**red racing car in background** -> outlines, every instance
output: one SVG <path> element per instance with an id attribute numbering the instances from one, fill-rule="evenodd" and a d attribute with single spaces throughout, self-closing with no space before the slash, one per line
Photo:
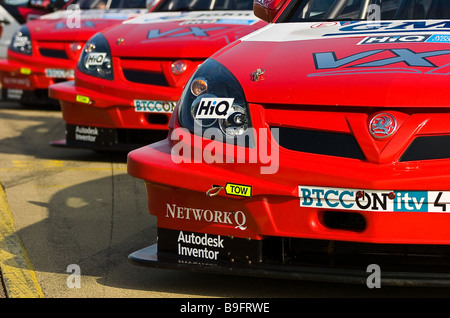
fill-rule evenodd
<path id="1" fill-rule="evenodd" d="M 72 0 L 64 1 L 53 1 L 45 0 L 41 1 L 19 0 L 14 1 L 6 0 L 0 0 L 0 24 L 3 29 L 3 31 L 0 37 L 0 58 L 6 58 L 7 54 L 7 49 L 14 34 L 19 29 L 21 25 L 26 23 L 27 21 L 60 9 L 64 6 L 69 4 Z"/>
<path id="2" fill-rule="evenodd" d="M 149 212 L 157 218 L 158 243 L 130 254 L 131 263 L 147 266 L 209 272 L 368 284 L 423 286 L 450 286 L 450 117 L 448 81 L 450 70 L 450 1 L 383 0 L 379 1 L 351 0 L 254 0 L 254 11 L 257 16 L 273 23 L 215 54 L 200 66 L 187 85 L 169 123 L 168 139 L 131 151 L 128 155 L 128 174 L 146 182 Z"/>
<path id="3" fill-rule="evenodd" d="M 155 11 L 179 11 L 177 12 L 152 12 L 126 22 L 97 34 L 87 43 L 77 66 L 74 81 L 59 83 L 50 86 L 49 96 L 60 101 L 63 118 L 66 124 L 66 134 L 65 139 L 54 141 L 51 145 L 115 151 L 128 151 L 167 137 L 169 119 L 186 83 L 201 63 L 218 50 L 239 38 L 268 24 L 255 17 L 252 11 L 252 0 L 238 1 L 195 1 L 187 0 L 179 1 L 167 0 L 156 6 Z"/>
<path id="4" fill-rule="evenodd" d="M 71 2 L 67 9 L 44 15 L 28 22 L 20 28 L 12 38 L 8 51 L 7 59 L 0 61 L 0 80 L 2 87 L 2 99 L 18 101 L 25 105 L 32 105 L 45 103 L 59 105 L 59 103 L 48 98 L 48 86 L 54 83 L 74 79 L 74 69 L 81 53 L 82 48 L 89 38 L 99 31 L 122 22 L 127 19 L 148 12 L 146 0 L 135 0 L 131 1 L 115 0 L 108 2 L 108 7 L 99 6 L 99 1 L 94 0 L 88 1 L 79 0 Z"/>

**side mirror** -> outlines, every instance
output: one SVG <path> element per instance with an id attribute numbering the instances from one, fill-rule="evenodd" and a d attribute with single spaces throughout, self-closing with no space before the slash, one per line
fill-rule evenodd
<path id="1" fill-rule="evenodd" d="M 259 18 L 267 22 L 272 22 L 275 17 L 279 12 L 282 7 L 288 0 L 254 0 L 253 3 L 253 10 L 255 15 Z"/>

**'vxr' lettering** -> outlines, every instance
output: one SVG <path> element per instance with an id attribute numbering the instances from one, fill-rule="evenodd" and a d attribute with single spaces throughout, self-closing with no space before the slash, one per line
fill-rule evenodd
<path id="1" fill-rule="evenodd" d="M 157 30 L 151 30 L 148 32 L 147 39 L 152 39 L 164 37 L 178 37 L 192 35 L 198 37 L 207 37 L 209 36 L 207 32 L 217 30 L 224 29 L 224 27 L 205 28 L 203 29 L 199 27 L 191 27 L 190 26 L 189 31 L 180 33 L 179 32 L 183 30 L 186 30 L 186 28 L 179 28 L 165 32 L 161 33 L 159 29 Z"/>
<path id="2" fill-rule="evenodd" d="M 335 52 L 329 52 L 313 53 L 314 61 L 317 69 L 333 69 L 347 65 L 367 57 L 373 56 L 379 53 L 388 51 L 396 55 L 388 58 L 384 58 L 368 62 L 353 65 L 350 67 L 379 67 L 402 62 L 410 66 L 419 67 L 437 67 L 427 59 L 429 57 L 450 54 L 450 50 L 442 50 L 416 53 L 409 49 L 377 49 L 358 53 L 339 59 L 336 57 Z"/>

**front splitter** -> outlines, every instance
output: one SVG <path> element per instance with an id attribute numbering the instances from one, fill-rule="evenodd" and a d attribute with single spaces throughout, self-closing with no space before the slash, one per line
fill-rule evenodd
<path id="1" fill-rule="evenodd" d="M 157 244 L 154 244 L 130 254 L 128 258 L 131 263 L 136 265 L 157 268 L 180 270 L 213 274 L 224 274 L 257 277 L 265 277 L 270 278 L 300 280 L 322 282 L 354 284 L 367 285 L 370 278 L 371 272 L 367 273 L 366 269 L 357 270 L 349 269 L 333 268 L 270 264 L 259 263 L 245 264 L 226 262 L 209 262 L 206 260 L 195 260 L 181 259 L 176 256 L 168 254 L 159 254 Z M 400 286 L 423 287 L 450 287 L 450 275 L 441 273 L 399 272 L 387 272 L 383 271 L 380 278 L 380 286 Z"/>
<path id="2" fill-rule="evenodd" d="M 71 141 L 69 142 L 65 139 L 55 140 L 50 142 L 50 146 L 57 147 L 73 149 L 82 149 L 95 151 L 116 152 L 126 153 L 137 148 L 143 145 L 113 145 L 91 144 L 84 142 L 75 142 Z"/>

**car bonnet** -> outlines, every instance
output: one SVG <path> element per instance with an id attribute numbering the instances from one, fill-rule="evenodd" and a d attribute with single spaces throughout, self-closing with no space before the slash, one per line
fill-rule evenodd
<path id="1" fill-rule="evenodd" d="M 450 21 L 388 21 L 370 22 L 364 21 L 348 22 L 298 23 L 272 24 L 242 39 L 242 42 L 228 50 L 224 50 L 212 57 L 231 71 L 243 87 L 247 100 L 255 103 L 347 106 L 400 107 L 421 107 L 426 106 L 449 107 L 450 90 L 446 89 L 450 72 Z M 256 77 L 252 76 L 256 71 L 260 75 Z"/>
<path id="2" fill-rule="evenodd" d="M 198 12 L 180 12 L 150 13 L 127 21 L 121 25 L 107 30 L 104 34 L 110 44 L 112 55 L 122 57 L 160 57 L 169 58 L 173 57 L 186 58 L 206 58 L 224 46 L 268 24 L 260 20 L 254 16 L 252 11 L 200 11 Z"/>
<path id="3" fill-rule="evenodd" d="M 109 10 L 64 10 L 42 16 L 38 19 L 30 21 L 26 24 L 29 28 L 33 40 L 65 41 L 72 40 L 83 40 L 87 41 L 92 35 L 111 26 L 119 24 L 128 19 L 147 13 L 147 9 L 113 9 Z"/>

